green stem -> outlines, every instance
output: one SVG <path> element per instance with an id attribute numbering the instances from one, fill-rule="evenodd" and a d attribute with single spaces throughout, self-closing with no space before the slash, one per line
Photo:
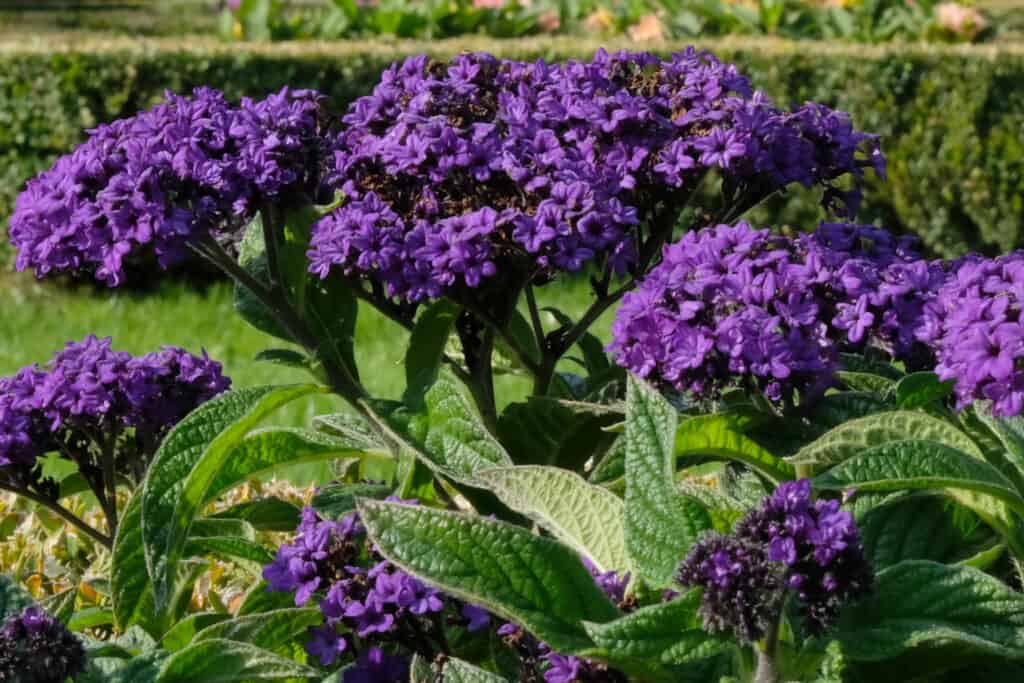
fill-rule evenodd
<path id="1" fill-rule="evenodd" d="M 0 489 L 6 490 L 46 507 L 76 528 L 92 538 L 109 550 L 112 549 L 113 542 L 112 537 L 106 535 L 92 527 L 83 520 L 57 502 L 35 493 L 28 489 L 5 483 L 0 483 Z"/>
<path id="2" fill-rule="evenodd" d="M 100 445 L 103 471 L 103 495 L 100 500 L 107 521 L 108 531 L 111 538 L 115 537 L 118 525 L 116 465 L 115 447 L 117 435 L 113 434 L 110 438 Z"/>
<path id="3" fill-rule="evenodd" d="M 472 379 L 470 386 L 485 425 L 492 434 L 497 434 L 497 411 L 492 369 L 495 332 L 492 327 L 486 327 L 483 332 L 482 342 L 477 351 L 479 355 L 474 366 L 470 368 Z"/>
<path id="4" fill-rule="evenodd" d="M 525 293 L 535 338 L 539 349 L 543 348 L 545 335 L 532 285 L 527 284 L 525 288 Z"/>

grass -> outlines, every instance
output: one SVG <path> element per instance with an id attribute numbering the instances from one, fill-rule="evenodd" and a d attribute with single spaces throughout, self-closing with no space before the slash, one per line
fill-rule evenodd
<path id="1" fill-rule="evenodd" d="M 22 277 L 0 278 L 0 375 L 9 374 L 30 363 L 43 363 L 68 340 L 78 340 L 91 333 L 113 337 L 115 348 L 140 354 L 168 344 L 180 346 L 196 353 L 203 349 L 222 363 L 237 387 L 307 381 L 309 377 L 299 370 L 253 361 L 256 354 L 265 348 L 283 346 L 281 342 L 249 326 L 233 312 L 230 287 L 221 283 L 200 294 L 180 284 L 168 284 L 155 294 L 141 295 L 83 289 L 68 290 Z M 356 354 L 363 381 L 374 396 L 398 399 L 404 387 L 404 373 L 401 363 L 409 337 L 404 330 L 367 307 L 361 307 L 357 328 Z M 575 318 L 585 309 L 591 296 L 586 281 L 582 278 L 549 284 L 538 294 L 541 306 L 556 306 Z M 328 396 L 286 407 L 273 421 L 290 425 L 308 424 L 313 415 L 345 409 L 341 401 Z M 501 405 L 524 397 L 529 385 L 523 377 L 499 377 L 496 387 Z M 603 339 L 607 339 L 612 317 L 607 313 L 597 324 L 594 331 Z"/>

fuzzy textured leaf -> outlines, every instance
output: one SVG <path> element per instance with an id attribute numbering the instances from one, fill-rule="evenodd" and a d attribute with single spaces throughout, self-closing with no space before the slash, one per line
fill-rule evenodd
<path id="1" fill-rule="evenodd" d="M 194 643 L 175 653 L 164 663 L 156 683 L 192 683 L 199 681 L 206 683 L 231 683 L 243 681 L 259 681 L 282 680 L 293 678 L 311 678 L 317 676 L 317 670 L 250 644 L 222 639 L 211 639 Z"/>
<path id="2" fill-rule="evenodd" d="M 257 647 L 273 649 L 287 643 L 305 633 L 310 626 L 317 626 L 323 622 L 323 616 L 318 608 L 290 608 L 243 616 L 213 624 L 197 633 L 192 641 L 194 643 L 212 639 L 224 639 L 249 643 Z"/>
<path id="3" fill-rule="evenodd" d="M 153 584 L 154 602 L 161 611 L 170 598 L 171 584 L 177 570 L 193 519 L 206 500 L 206 496 L 228 458 L 252 428 L 274 410 L 294 399 L 321 390 L 313 384 L 281 387 L 261 387 L 234 391 L 220 396 L 201 406 L 175 426 L 163 442 L 150 466 L 142 491 L 142 538 L 148 572 Z"/>
<path id="4" fill-rule="evenodd" d="M 477 478 L 511 508 L 534 521 L 558 539 L 592 561 L 602 571 L 614 570 L 623 573 L 629 570 L 629 561 L 625 547 L 622 500 L 606 489 L 589 484 L 579 475 L 559 468 L 535 466 L 520 466 L 484 470 L 477 473 Z"/>
<path id="5" fill-rule="evenodd" d="M 694 416 L 682 421 L 676 431 L 675 454 L 680 457 L 691 456 L 707 456 L 737 461 L 759 472 L 775 482 L 789 480 L 795 478 L 795 470 L 793 466 L 779 458 L 739 431 L 735 417 L 725 414 Z"/>
<path id="6" fill-rule="evenodd" d="M 625 491 L 625 522 L 626 548 L 637 571 L 656 588 L 672 586 L 674 574 L 681 559 L 704 531 L 714 527 L 708 511 L 697 501 L 677 491 L 674 486 L 675 460 L 675 443 L 678 419 L 675 409 L 649 385 L 631 375 L 627 395 Z"/>
<path id="7" fill-rule="evenodd" d="M 887 443 L 912 439 L 933 441 L 961 451 L 974 457 L 981 458 L 983 454 L 973 440 L 950 423 L 924 413 L 901 410 L 880 413 L 852 420 L 832 429 L 788 459 L 789 463 L 828 466 L 837 464 L 867 449 Z"/>
<path id="8" fill-rule="evenodd" d="M 384 556 L 406 571 L 466 601 L 481 605 L 500 616 L 518 623 L 559 651 L 575 652 L 593 645 L 582 626 L 581 621 L 603 623 L 615 619 L 620 613 L 597 586 L 575 552 L 555 540 L 536 536 L 525 529 L 502 522 L 466 514 L 378 501 L 359 500 L 359 511 L 369 534 Z"/>
<path id="9" fill-rule="evenodd" d="M 892 658 L 911 648 L 924 645 L 966 646 L 990 655 L 1014 659 L 1024 659 L 1024 597 L 993 577 L 971 568 L 952 566 L 926 561 L 907 561 L 885 569 L 877 575 L 873 594 L 843 612 L 836 636 L 843 644 L 845 654 L 852 659 L 875 661 Z"/>
<path id="10" fill-rule="evenodd" d="M 706 633 L 702 627 L 702 621 L 697 613 L 701 600 L 701 592 L 697 589 L 665 603 L 642 608 L 615 621 L 604 624 L 585 624 L 587 631 L 596 644 L 595 649 L 586 654 L 610 663 L 617 668 L 645 680 L 670 682 L 678 680 L 678 665 L 684 665 L 716 655 L 729 648 L 729 641 Z"/>

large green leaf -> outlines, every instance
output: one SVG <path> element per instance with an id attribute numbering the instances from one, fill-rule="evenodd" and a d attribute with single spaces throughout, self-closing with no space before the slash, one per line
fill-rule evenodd
<path id="1" fill-rule="evenodd" d="M 224 558 L 231 558 L 246 563 L 249 569 L 255 573 L 259 572 L 260 568 L 272 562 L 275 556 L 262 545 L 242 538 L 231 536 L 212 536 L 208 537 L 191 537 L 185 545 L 185 555 L 202 555 L 208 553 Z"/>
<path id="2" fill-rule="evenodd" d="M 575 552 L 557 541 L 537 536 L 522 528 L 498 521 L 466 514 L 364 499 L 359 501 L 359 511 L 370 536 L 384 556 L 403 569 L 459 598 L 485 607 L 492 612 L 521 625 L 559 651 L 573 652 L 593 645 L 582 627 L 583 620 L 601 623 L 615 619 L 619 613 L 597 586 Z"/>
<path id="3" fill-rule="evenodd" d="M 263 387 L 238 390 L 220 396 L 201 406 L 176 425 L 163 442 L 150 466 L 142 492 L 142 541 L 157 610 L 162 610 L 169 600 L 171 587 L 193 519 L 206 500 L 207 494 L 230 455 L 254 426 L 277 408 L 300 397 L 320 390 L 315 384 L 279 387 Z"/>
<path id="4" fill-rule="evenodd" d="M 440 658 L 433 663 L 416 654 L 411 665 L 410 683 L 436 683 L 441 680 L 445 683 L 509 683 L 506 679 L 501 676 L 484 670 L 460 659 L 450 657 Z"/>
<path id="5" fill-rule="evenodd" d="M 869 449 L 835 466 L 815 479 L 815 487 L 839 490 L 853 488 L 863 492 L 909 490 L 941 490 L 962 505 L 970 509 L 1006 538 L 1013 552 L 1019 557 L 1024 557 L 1024 530 L 1019 516 L 1024 509 L 1024 500 L 1009 481 L 997 470 L 986 462 L 937 442 L 915 440 L 893 442 Z"/>
<path id="6" fill-rule="evenodd" d="M 408 405 L 417 406 L 422 404 L 426 391 L 436 382 L 443 359 L 446 345 L 461 310 L 459 306 L 447 299 L 440 299 L 420 314 L 411 333 L 405 359 L 406 390 L 402 401 Z"/>
<path id="7" fill-rule="evenodd" d="M 318 489 L 312 500 L 312 507 L 323 517 L 327 519 L 337 519 L 356 509 L 356 499 L 360 497 L 382 499 L 393 493 L 393 487 L 379 484 L 353 484 L 341 483 L 339 484 L 329 484 Z"/>
<path id="8" fill-rule="evenodd" d="M 883 398 L 872 392 L 849 391 L 826 395 L 822 397 L 815 403 L 811 412 L 811 417 L 814 424 L 824 428 L 830 428 L 838 426 L 851 420 L 887 410 L 892 406 Z"/>
<path id="9" fill-rule="evenodd" d="M 697 612 L 701 602 L 701 592 L 696 589 L 668 602 L 642 608 L 615 621 L 603 624 L 586 624 L 587 631 L 597 646 L 584 654 L 608 662 L 619 669 L 643 680 L 673 682 L 679 680 L 680 667 L 721 653 L 730 647 L 729 641 L 706 633 Z"/>
<path id="10" fill-rule="evenodd" d="M 891 442 L 913 439 L 933 441 L 961 451 L 981 459 L 982 453 L 973 440 L 949 422 L 920 412 L 902 411 L 890 411 L 852 420 L 832 429 L 788 459 L 790 463 L 823 466 L 829 466 L 843 461 L 867 449 Z"/>
<path id="11" fill-rule="evenodd" d="M 228 490 L 252 478 L 263 475 L 280 467 L 335 459 L 358 458 L 366 455 L 362 443 L 301 428 L 269 427 L 254 430 L 231 448 L 221 468 L 207 489 L 203 503 L 211 502 Z"/>
<path id="12" fill-rule="evenodd" d="M 606 489 L 589 484 L 579 475 L 559 468 L 535 466 L 520 466 L 483 470 L 477 473 L 476 478 L 491 490 L 506 505 L 536 522 L 558 539 L 592 561 L 602 571 L 614 570 L 623 573 L 629 571 L 629 561 L 625 546 L 623 523 L 623 501 Z"/>
<path id="13" fill-rule="evenodd" d="M 290 608 L 270 611 L 258 614 L 242 616 L 210 625 L 195 635 L 193 643 L 213 639 L 224 639 L 243 642 L 262 648 L 275 649 L 304 634 L 310 626 L 320 625 L 323 621 L 323 616 L 318 608 Z"/>
<path id="14" fill-rule="evenodd" d="M 907 440 L 888 443 L 865 450 L 853 457 L 845 460 L 816 478 L 815 485 L 819 488 L 838 490 L 853 488 L 863 492 L 927 489 L 959 489 L 989 494 L 1004 501 L 1019 510 L 1024 510 L 1024 500 L 1011 484 L 998 470 L 981 460 L 938 442 L 923 440 Z"/>
<path id="15" fill-rule="evenodd" d="M 895 386 L 894 392 L 897 404 L 901 409 L 910 409 L 921 408 L 947 396 L 952 392 L 955 385 L 955 381 L 942 381 L 932 372 L 917 372 L 906 375 Z"/>
<path id="16" fill-rule="evenodd" d="M 161 641 L 161 646 L 170 653 L 182 649 L 191 643 L 196 634 L 208 627 L 231 618 L 231 614 L 208 612 L 190 614 L 177 622 L 164 635 Z"/>
<path id="17" fill-rule="evenodd" d="M 509 404 L 500 416 L 497 430 L 501 441 L 517 464 L 532 464 L 551 465 L 579 471 L 590 457 L 602 452 L 613 439 L 615 435 L 604 432 L 602 428 L 615 423 L 621 417 L 612 411 L 597 414 L 575 409 L 565 402 L 549 397 L 531 397 L 528 401 Z"/>
<path id="18" fill-rule="evenodd" d="M 1019 416 L 1002 418 L 993 416 L 986 410 L 975 405 L 968 409 L 974 414 L 966 418 L 974 417 L 994 435 L 1001 447 L 996 449 L 986 449 L 986 458 L 1017 484 L 1018 489 L 1024 491 L 1024 418 Z"/>
<path id="19" fill-rule="evenodd" d="M 971 568 L 952 566 L 926 561 L 906 561 L 879 572 L 873 592 L 861 602 L 844 609 L 836 635 L 842 643 L 846 657 L 861 660 L 883 660 L 892 658 L 911 648 L 924 645 L 963 646 L 1000 657 L 1024 660 L 1024 597 L 993 577 Z"/>
<path id="20" fill-rule="evenodd" d="M 240 503 L 211 516 L 210 519 L 236 519 L 246 522 L 256 529 L 263 531 L 289 532 L 294 530 L 298 525 L 300 517 L 300 510 L 298 506 L 274 496 Z"/>
<path id="21" fill-rule="evenodd" d="M 670 586 L 679 563 L 704 531 L 714 527 L 708 511 L 697 501 L 677 491 L 674 485 L 675 463 L 675 443 L 678 419 L 675 409 L 650 386 L 635 377 L 630 377 L 627 397 L 626 444 L 625 541 L 633 565 L 643 578 L 656 587 Z"/>
<path id="22" fill-rule="evenodd" d="M 122 511 L 113 547 L 111 565 L 111 598 L 115 624 L 118 631 L 123 632 L 136 623 L 152 635 L 160 635 L 157 611 L 152 600 L 152 592 L 143 549 L 141 522 L 141 491 L 137 491 Z"/>
<path id="23" fill-rule="evenodd" d="M 928 560 L 944 562 L 954 562 L 965 558 L 974 550 L 980 549 L 980 543 L 992 537 L 961 519 L 970 513 L 957 508 L 950 500 L 938 495 L 921 494 L 894 498 L 869 509 L 857 518 L 866 556 L 873 568 L 877 571 L 905 560 Z"/>
<path id="24" fill-rule="evenodd" d="M 318 675 L 316 670 L 251 644 L 221 639 L 211 639 L 194 643 L 174 653 L 164 662 L 156 683 L 224 683 L 279 680 L 298 678 L 312 678 Z"/>
<path id="25" fill-rule="evenodd" d="M 390 402 L 373 402 L 372 409 L 380 427 L 389 433 L 390 437 L 401 445 L 403 452 L 414 455 L 432 470 L 459 482 L 473 484 L 473 474 L 480 469 L 513 465 L 512 461 L 497 439 L 488 431 L 458 382 L 447 373 L 442 372 L 438 379 L 425 395 L 425 407 L 423 411 L 412 411 L 404 406 Z"/>
<path id="26" fill-rule="evenodd" d="M 795 470 L 793 466 L 777 457 L 738 430 L 736 417 L 726 414 L 696 416 L 683 420 L 676 431 L 675 452 L 677 456 L 704 456 L 737 461 L 759 472 L 776 483 L 795 478 Z"/>

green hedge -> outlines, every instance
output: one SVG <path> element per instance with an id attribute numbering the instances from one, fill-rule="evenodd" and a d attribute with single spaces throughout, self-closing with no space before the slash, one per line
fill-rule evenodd
<path id="1" fill-rule="evenodd" d="M 959 254 L 970 248 L 990 253 L 1024 245 L 1024 46 L 976 47 L 920 46 L 869 47 L 750 40 L 746 38 L 711 41 L 703 45 L 724 59 L 737 62 L 756 84 L 782 103 L 818 100 L 851 112 L 858 127 L 882 134 L 889 163 L 889 181 L 871 185 L 865 204 L 865 216 L 896 229 L 918 233 L 937 254 Z M 80 36 L 55 53 L 40 45 L 0 44 L 0 217 L 6 217 L 23 181 L 81 139 L 83 129 L 151 105 L 168 89 L 180 91 L 204 84 L 224 89 L 232 97 L 262 94 L 285 85 L 319 88 L 339 107 L 371 88 L 384 66 L 405 55 L 424 51 L 440 56 L 481 48 L 507 57 L 558 59 L 589 56 L 600 44 L 568 39 L 523 40 L 501 43 L 481 39 L 392 44 L 384 42 L 313 44 L 225 45 L 204 41 L 90 41 Z M 757 219 L 805 227 L 820 217 L 812 195 L 798 190 L 762 209 Z M 679 45 L 658 44 L 643 47 L 667 53 Z M 620 42 L 608 48 L 636 46 Z"/>

